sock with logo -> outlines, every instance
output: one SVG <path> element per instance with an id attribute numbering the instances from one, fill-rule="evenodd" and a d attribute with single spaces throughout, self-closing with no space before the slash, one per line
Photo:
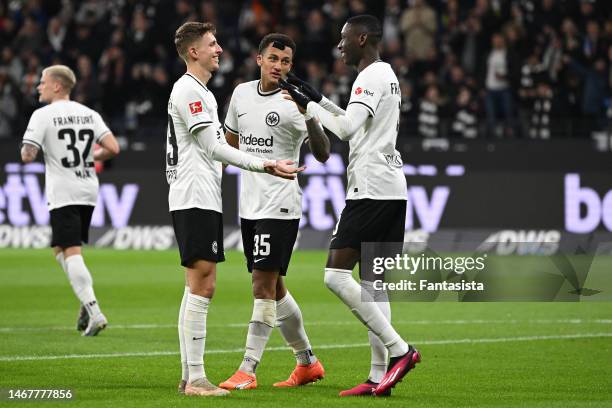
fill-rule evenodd
<path id="1" fill-rule="evenodd" d="M 90 273 L 84 262 L 82 255 L 72 255 L 64 259 L 65 271 L 67 275 L 74 292 L 81 303 L 87 310 L 90 317 L 93 317 L 101 313 L 93 288 L 93 281 Z"/>
<path id="2" fill-rule="evenodd" d="M 362 299 L 362 287 L 353 279 L 351 270 L 329 268 L 325 268 L 325 276 L 324 281 L 327 287 L 347 305 L 355 316 L 373 332 L 382 342 L 388 350 L 391 357 L 401 356 L 408 352 L 408 345 L 398 334 L 385 317 L 368 292 L 364 290 Z"/>
<path id="3" fill-rule="evenodd" d="M 277 325 L 288 346 L 291 347 L 296 358 L 297 364 L 304 365 L 314 364 L 318 360 L 313 353 L 309 341 L 308 337 L 305 331 L 301 311 L 297 303 L 290 293 L 287 291 L 286 295 L 280 300 L 276 302 Z"/>
<path id="4" fill-rule="evenodd" d="M 182 299 L 179 311 L 178 324 L 179 344 L 182 370 L 182 380 L 188 381 L 189 377 L 189 371 L 187 361 L 187 357 L 185 340 L 184 333 L 184 321 L 185 311 L 187 300 L 189 293 L 189 287 L 186 286 L 184 289 L 184 293 Z"/>
<path id="5" fill-rule="evenodd" d="M 243 361 L 238 369 L 249 374 L 254 375 L 258 364 L 261 360 L 264 350 L 276 321 L 276 302 L 272 299 L 255 299 L 252 316 L 248 330 L 246 344 L 246 349 Z"/>
<path id="6" fill-rule="evenodd" d="M 185 343 L 185 350 L 187 359 L 189 383 L 199 379 L 205 378 L 204 363 L 204 357 L 206 334 L 206 321 L 210 299 L 208 298 L 188 293 L 184 312 L 183 325 L 183 336 Z"/>

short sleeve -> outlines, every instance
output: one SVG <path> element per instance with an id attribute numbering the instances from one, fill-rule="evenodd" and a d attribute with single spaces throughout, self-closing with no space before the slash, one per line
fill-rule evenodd
<path id="1" fill-rule="evenodd" d="M 184 121 L 187 126 L 189 132 L 193 134 L 196 131 L 213 123 L 212 115 L 211 115 L 210 110 L 216 108 L 212 106 L 207 106 L 205 99 L 202 94 L 195 89 L 187 89 L 184 93 L 180 94 L 176 103 L 177 112 Z"/>
<path id="2" fill-rule="evenodd" d="M 112 132 L 110 130 L 99 113 L 95 112 L 93 113 L 94 120 L 94 130 L 93 128 L 96 143 L 98 143 L 106 136 Z"/>
<path id="3" fill-rule="evenodd" d="M 44 116 L 40 110 L 35 110 L 30 119 L 23 137 L 23 143 L 28 143 L 33 145 L 37 147 L 42 150 L 42 146 L 44 141 L 45 133 L 45 123 Z"/>
<path id="4" fill-rule="evenodd" d="M 237 135 L 239 134 L 238 120 L 237 115 L 237 108 L 236 106 L 238 97 L 236 96 L 238 88 L 236 88 L 232 94 L 229 105 L 227 113 L 225 118 L 224 125 L 225 129 L 230 132 Z"/>
<path id="5" fill-rule="evenodd" d="M 367 108 L 371 116 L 374 116 L 382 95 L 382 89 L 380 89 L 379 80 L 376 76 L 376 71 L 370 70 L 369 72 L 359 75 L 352 87 L 349 104 L 359 104 Z"/>

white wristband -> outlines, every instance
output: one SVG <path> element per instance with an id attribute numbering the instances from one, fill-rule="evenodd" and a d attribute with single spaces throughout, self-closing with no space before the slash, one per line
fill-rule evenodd
<path id="1" fill-rule="evenodd" d="M 307 111 L 302 115 L 304 116 L 304 120 L 307 121 L 314 118 L 314 115 L 313 115 Z"/>

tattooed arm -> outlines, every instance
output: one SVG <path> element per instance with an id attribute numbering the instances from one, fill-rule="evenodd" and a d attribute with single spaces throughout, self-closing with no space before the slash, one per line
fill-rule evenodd
<path id="1" fill-rule="evenodd" d="M 39 149 L 38 147 L 28 143 L 23 143 L 21 149 L 21 158 L 24 163 L 29 163 L 35 160 L 37 156 Z"/>

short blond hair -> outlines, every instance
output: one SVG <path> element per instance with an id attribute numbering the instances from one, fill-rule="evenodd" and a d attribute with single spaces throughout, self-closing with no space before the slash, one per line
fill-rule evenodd
<path id="1" fill-rule="evenodd" d="M 210 32 L 214 35 L 216 32 L 216 28 L 212 23 L 192 22 L 186 22 L 177 29 L 175 33 L 175 37 L 174 41 L 178 55 L 186 61 L 189 48 L 193 43 L 201 39 L 206 33 Z"/>
<path id="2" fill-rule="evenodd" d="M 76 77 L 72 69 L 67 66 L 63 65 L 54 65 L 44 69 L 42 74 L 46 74 L 51 77 L 55 80 L 59 82 L 64 90 L 69 94 L 76 84 Z"/>

